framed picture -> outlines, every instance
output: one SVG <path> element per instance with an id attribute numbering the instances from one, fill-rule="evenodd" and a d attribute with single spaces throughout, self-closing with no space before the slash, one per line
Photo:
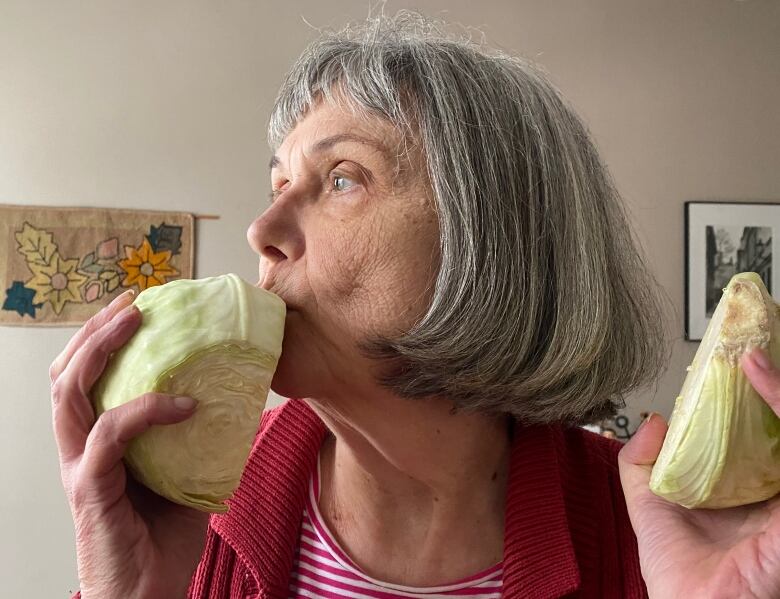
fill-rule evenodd
<path id="1" fill-rule="evenodd" d="M 685 339 L 700 342 L 714 310 L 722 295 L 722 291 L 735 273 L 752 271 L 759 274 L 771 295 L 777 300 L 777 295 L 772 285 L 772 258 L 779 249 L 774 246 L 775 232 L 780 230 L 780 203 L 751 203 L 690 201 L 685 203 Z"/>

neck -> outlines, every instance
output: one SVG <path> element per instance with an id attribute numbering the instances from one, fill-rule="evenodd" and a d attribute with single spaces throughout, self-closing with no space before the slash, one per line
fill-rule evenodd
<path id="1" fill-rule="evenodd" d="M 348 418 L 331 407 L 313 404 L 332 432 L 321 452 L 322 482 L 320 508 L 327 525 L 350 556 L 366 573 L 381 580 L 415 586 L 429 586 L 449 583 L 472 575 L 501 561 L 503 553 L 504 510 L 509 452 L 509 432 L 506 420 L 476 414 L 452 413 L 450 403 L 442 400 L 409 401 L 395 399 L 389 402 L 361 402 L 362 406 L 378 407 L 378 414 L 368 414 L 369 409 L 359 410 Z"/>

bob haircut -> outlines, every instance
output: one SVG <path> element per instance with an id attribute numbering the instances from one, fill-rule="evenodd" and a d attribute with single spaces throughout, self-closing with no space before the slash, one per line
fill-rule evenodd
<path id="1" fill-rule="evenodd" d="M 366 340 L 362 350 L 383 365 L 376 377 L 382 385 L 405 398 L 446 397 L 459 409 L 510 415 L 524 424 L 553 423 L 584 424 L 613 416 L 624 404 L 625 393 L 656 379 L 667 360 L 661 290 L 645 264 L 634 238 L 620 197 L 583 123 L 537 66 L 525 60 L 446 33 L 441 24 L 408 10 L 391 17 L 382 15 L 334 32 L 325 32 L 304 51 L 284 80 L 269 120 L 268 141 L 273 150 L 317 101 L 344 102 L 360 116 L 385 119 L 423 151 L 439 221 L 441 259 L 428 312 L 400 337 Z"/>

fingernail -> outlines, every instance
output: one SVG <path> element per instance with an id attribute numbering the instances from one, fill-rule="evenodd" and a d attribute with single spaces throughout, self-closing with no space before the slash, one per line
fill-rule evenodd
<path id="1" fill-rule="evenodd" d="M 764 370 L 768 370 L 772 368 L 772 364 L 767 354 L 763 351 L 757 348 L 750 353 L 750 357 L 755 364 L 760 368 Z"/>
<path id="2" fill-rule="evenodd" d="M 183 411 L 190 411 L 196 406 L 197 402 L 195 399 L 187 396 L 178 396 L 174 398 L 173 402 L 176 408 Z"/>
<path id="3" fill-rule="evenodd" d="M 647 425 L 652 419 L 657 414 L 654 412 L 650 412 L 644 419 L 637 429 L 637 432 Z"/>
<path id="4" fill-rule="evenodd" d="M 110 303 L 110 305 L 116 305 L 120 304 L 123 300 L 123 298 L 133 297 L 136 292 L 132 289 L 128 289 L 113 299 Z"/>

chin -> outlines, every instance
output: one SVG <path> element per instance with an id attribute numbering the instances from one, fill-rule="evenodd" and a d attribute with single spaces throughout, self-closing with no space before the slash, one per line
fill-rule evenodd
<path id="1" fill-rule="evenodd" d="M 309 396 L 313 390 L 310 383 L 316 372 L 314 357 L 310 355 L 311 343 L 299 338 L 296 327 L 291 326 L 291 321 L 288 314 L 288 319 L 286 323 L 282 347 L 282 352 L 271 382 L 271 390 L 283 397 L 290 398 L 301 398 Z"/>
<path id="2" fill-rule="evenodd" d="M 282 397 L 289 398 L 301 398 L 306 396 L 303 388 L 300 384 L 296 384 L 296 379 L 299 381 L 300 372 L 296 373 L 295 368 L 291 368 L 287 361 L 282 357 L 279 361 L 278 365 L 271 382 L 271 390 Z"/>

